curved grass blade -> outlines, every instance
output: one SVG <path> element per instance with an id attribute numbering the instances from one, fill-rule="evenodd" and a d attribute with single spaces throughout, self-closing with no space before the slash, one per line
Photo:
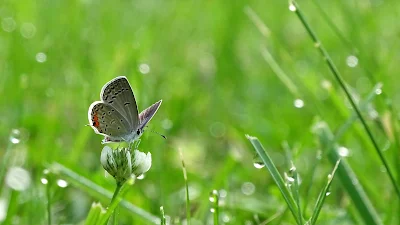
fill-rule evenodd
<path id="1" fill-rule="evenodd" d="M 259 141 L 258 138 L 250 136 L 251 135 L 246 135 L 246 137 L 251 143 L 262 160 L 266 168 L 267 168 L 278 187 L 280 191 L 288 206 L 288 207 L 296 221 L 297 224 L 301 224 L 302 219 L 300 218 L 299 217 L 298 210 L 297 212 L 298 207 L 294 199 L 286 185 L 282 177 L 271 159 L 268 154 L 264 149 L 262 145 Z"/>

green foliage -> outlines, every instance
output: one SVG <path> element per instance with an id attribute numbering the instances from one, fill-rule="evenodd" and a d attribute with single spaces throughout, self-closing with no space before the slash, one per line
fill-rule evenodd
<path id="1" fill-rule="evenodd" d="M 301 14 L 289 10 L 288 1 L 114 1 L 20 1 L 2 0 L 0 4 L 0 201 L 0 224 L 95 224 L 114 210 L 107 211 L 107 207 L 118 207 L 114 222 L 125 224 L 183 223 L 188 218 L 192 225 L 209 221 L 219 224 L 389 224 L 400 224 L 398 190 L 400 177 L 398 105 L 400 100 L 397 78 L 399 55 L 399 24 L 395 22 L 399 11 L 395 0 L 383 1 L 300 1 Z M 87 109 L 92 102 L 98 100 L 101 87 L 109 80 L 120 75 L 126 75 L 132 85 L 140 111 L 160 99 L 164 101 L 142 138 L 138 149 L 152 154 L 152 166 L 143 179 L 124 189 L 123 197 L 111 202 L 116 186 L 112 177 L 106 175 L 100 163 L 101 139 L 87 124 Z M 248 133 L 261 140 L 250 139 L 260 158 L 254 161 L 254 148 L 243 136 Z M 185 159 L 184 178 L 178 149 L 182 150 Z M 214 189 L 219 203 L 210 202 L 210 194 Z M 326 179 L 339 160 L 334 179 Z M 167 136 L 166 141 L 148 130 L 153 130 Z M 254 168 L 263 166 L 262 161 L 269 170 Z M 318 39 L 309 38 L 310 30 Z M 333 70 L 340 78 L 331 75 Z"/>

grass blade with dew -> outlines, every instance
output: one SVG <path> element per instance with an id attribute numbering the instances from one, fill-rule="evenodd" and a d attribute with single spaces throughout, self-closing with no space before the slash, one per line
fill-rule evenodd
<path id="1" fill-rule="evenodd" d="M 300 202 L 299 187 L 300 183 L 299 182 L 299 177 L 296 166 L 295 166 L 293 161 L 292 152 L 294 152 L 290 147 L 287 141 L 282 142 L 282 149 L 283 147 L 286 156 L 287 162 L 288 167 L 290 167 L 289 171 L 289 175 L 285 173 L 285 178 L 287 181 L 289 185 L 288 185 L 294 199 L 297 205 L 298 215 L 300 220 L 300 224 L 303 224 L 302 211 L 300 206 L 301 206 Z"/>
<path id="2" fill-rule="evenodd" d="M 217 190 L 213 190 L 210 195 L 210 200 L 213 204 L 212 208 L 211 209 L 212 214 L 213 212 L 214 225 L 218 225 L 219 223 L 219 194 Z"/>
<path id="3" fill-rule="evenodd" d="M 164 208 L 163 206 L 160 207 L 161 217 L 161 225 L 166 225 L 166 219 L 165 215 Z"/>
<path id="4" fill-rule="evenodd" d="M 289 8 L 292 11 L 294 11 L 307 31 L 314 43 L 316 48 L 317 48 L 324 59 L 326 61 L 329 68 L 332 73 L 342 89 L 346 95 L 346 96 L 361 122 L 379 157 L 385 168 L 389 176 L 391 183 L 400 199 L 400 190 L 394 177 L 393 173 L 388 164 L 370 129 L 361 113 L 360 109 L 359 109 L 345 84 L 345 82 L 339 72 L 329 55 L 316 35 L 306 20 L 296 1 L 291 0 Z"/>
<path id="5" fill-rule="evenodd" d="M 300 220 L 300 224 L 303 224 L 302 212 L 301 208 L 299 190 L 299 176 L 296 168 L 293 162 L 291 162 L 292 165 L 290 169 L 290 173 L 292 174 L 293 180 L 293 186 L 291 186 L 292 194 L 296 202 L 297 206 L 298 213 L 298 217 Z"/>
<path id="6" fill-rule="evenodd" d="M 286 185 L 282 177 L 274 164 L 272 160 L 264 149 L 264 148 L 257 138 L 252 136 L 246 135 L 246 137 L 251 143 L 262 160 L 266 168 L 267 168 L 278 187 L 282 195 L 288 206 L 288 207 L 296 221 L 297 224 L 302 224 L 299 222 L 303 220 L 299 218 L 298 210 L 297 212 L 298 207 L 294 199 Z"/>
<path id="7" fill-rule="evenodd" d="M 113 194 L 107 190 L 101 187 L 82 176 L 76 173 L 60 164 L 56 163 L 52 163 L 49 167 L 50 172 L 61 176 L 66 179 L 72 184 L 80 189 L 86 191 L 90 195 L 98 199 L 106 200 L 110 200 L 112 198 Z M 140 208 L 124 200 L 122 200 L 120 205 L 132 213 L 137 215 L 140 218 L 147 221 L 147 223 L 156 224 L 160 222 L 159 218 Z"/>
<path id="8" fill-rule="evenodd" d="M 365 223 L 366 224 L 382 224 L 377 212 L 366 194 L 363 189 L 357 177 L 351 168 L 346 161 L 342 159 L 337 169 L 337 176 L 341 182 L 341 183 L 351 199 L 360 216 Z M 326 123 L 322 121 L 318 121 L 316 125 L 314 125 L 313 132 L 317 135 L 320 144 L 323 151 L 327 152 L 328 159 L 333 165 L 342 158 L 337 151 L 337 145 L 333 144 L 334 140 L 333 134 Z"/>
<path id="9" fill-rule="evenodd" d="M 184 179 L 185 185 L 186 203 L 187 224 L 190 225 L 191 216 L 190 213 L 190 201 L 189 190 L 187 174 L 184 161 L 182 150 L 179 148 L 178 150 L 179 152 L 182 164 L 182 168 Z"/>
<path id="10" fill-rule="evenodd" d="M 338 160 L 335 165 L 333 170 L 332 173 L 328 175 L 328 179 L 327 183 L 324 188 L 319 195 L 317 200 L 316 205 L 310 220 L 310 224 L 312 225 L 316 224 L 318 217 L 324 203 L 325 199 L 329 194 L 329 189 L 330 187 L 335 174 L 340 162 L 340 160 Z"/>

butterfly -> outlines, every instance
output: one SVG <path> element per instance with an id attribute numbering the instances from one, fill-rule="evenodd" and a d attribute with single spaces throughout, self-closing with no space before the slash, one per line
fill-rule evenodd
<path id="1" fill-rule="evenodd" d="M 145 127 L 156 113 L 162 102 L 162 100 L 160 100 L 144 110 L 139 115 L 136 101 L 130 84 L 125 76 L 119 76 L 106 83 L 103 87 L 100 93 L 100 97 L 101 101 L 96 101 L 91 104 L 88 111 L 88 116 L 89 124 L 96 133 L 104 136 L 102 143 L 117 142 L 124 141 L 128 143 L 131 143 L 140 138 L 144 131 Z"/>

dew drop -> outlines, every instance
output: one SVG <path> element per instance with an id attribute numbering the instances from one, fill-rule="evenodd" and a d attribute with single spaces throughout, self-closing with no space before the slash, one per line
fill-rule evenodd
<path id="1" fill-rule="evenodd" d="M 45 178 L 41 178 L 40 180 L 42 184 L 46 184 L 44 185 L 48 184 L 48 180 Z"/>
<path id="2" fill-rule="evenodd" d="M 42 63 L 46 62 L 47 60 L 47 55 L 45 53 L 41 52 L 40 52 L 36 54 L 36 58 L 35 56 L 37 62 Z"/>
<path id="3" fill-rule="evenodd" d="M 216 209 L 215 211 L 215 208 L 210 208 L 210 212 L 212 213 L 215 213 Z"/>
<path id="4" fill-rule="evenodd" d="M 331 82 L 327 80 L 322 80 L 321 84 L 322 88 L 327 89 L 325 90 L 330 90 L 332 86 Z"/>
<path id="5" fill-rule="evenodd" d="M 300 99 L 296 99 L 294 102 L 294 106 L 297 108 L 303 108 L 304 106 L 304 101 Z"/>
<path id="6" fill-rule="evenodd" d="M 382 94 L 382 90 L 383 89 L 379 88 L 375 90 L 375 94 L 378 95 Z"/>
<path id="7" fill-rule="evenodd" d="M 332 193 L 330 192 L 326 192 L 326 194 L 324 195 L 328 196 Z"/>
<path id="8" fill-rule="evenodd" d="M 16 28 L 16 24 L 15 20 L 11 17 L 8 17 L 3 19 L 1 25 L 2 25 L 2 29 L 7 32 L 11 32 L 15 30 Z"/>
<path id="9" fill-rule="evenodd" d="M 255 185 L 253 183 L 249 182 L 244 182 L 241 187 L 241 190 L 243 194 L 248 195 L 252 195 L 255 191 Z"/>
<path id="10" fill-rule="evenodd" d="M 289 10 L 293 12 L 297 10 L 296 9 L 295 5 L 291 3 L 290 5 L 289 3 Z"/>
<path id="11" fill-rule="evenodd" d="M 293 177 L 289 176 L 288 175 L 285 171 L 284 176 L 286 180 L 288 184 L 289 182 L 289 184 L 294 182 L 295 180 Z"/>
<path id="12" fill-rule="evenodd" d="M 23 23 L 21 27 L 20 32 L 23 37 L 27 39 L 30 39 L 34 37 L 36 33 L 36 27 L 31 23 Z"/>
<path id="13" fill-rule="evenodd" d="M 221 189 L 220 191 L 219 189 L 219 197 L 221 198 L 225 198 L 227 195 L 227 191 L 225 189 Z"/>
<path id="14" fill-rule="evenodd" d="M 253 165 L 255 168 L 260 169 L 266 166 L 265 165 L 263 162 L 254 162 Z"/>
<path id="15" fill-rule="evenodd" d="M 10 136 L 10 142 L 14 144 L 16 144 L 20 143 L 21 139 L 21 133 L 19 129 L 12 129 Z"/>
<path id="16" fill-rule="evenodd" d="M 58 180 L 56 181 L 58 182 L 56 182 L 59 187 L 64 188 L 68 186 L 68 185 L 67 181 L 60 179 Z"/>
<path id="17" fill-rule="evenodd" d="M 348 66 L 353 68 L 357 66 L 358 64 L 358 58 L 355 56 L 351 55 L 346 58 L 346 63 Z"/>
<path id="18" fill-rule="evenodd" d="M 44 174 L 46 175 L 50 173 L 50 170 L 48 169 L 44 169 L 43 171 L 43 175 Z"/>
<path id="19" fill-rule="evenodd" d="M 144 63 L 139 65 L 139 69 L 140 73 L 144 74 L 148 74 L 150 71 L 150 66 L 147 64 Z"/>
<path id="20" fill-rule="evenodd" d="M 231 219 L 230 215 L 226 214 L 228 213 L 224 213 L 220 216 L 222 217 L 222 221 L 225 223 L 229 223 Z"/>
<path id="21" fill-rule="evenodd" d="M 142 174 L 138 176 L 137 177 L 138 180 L 142 180 L 146 177 L 144 176 L 146 175 Z"/>
<path id="22" fill-rule="evenodd" d="M 215 202 L 215 197 L 214 196 L 210 196 L 209 199 L 210 202 Z"/>
<path id="23" fill-rule="evenodd" d="M 343 146 L 340 146 L 338 149 L 338 154 L 343 157 L 348 157 L 350 152 L 349 149 Z"/>

